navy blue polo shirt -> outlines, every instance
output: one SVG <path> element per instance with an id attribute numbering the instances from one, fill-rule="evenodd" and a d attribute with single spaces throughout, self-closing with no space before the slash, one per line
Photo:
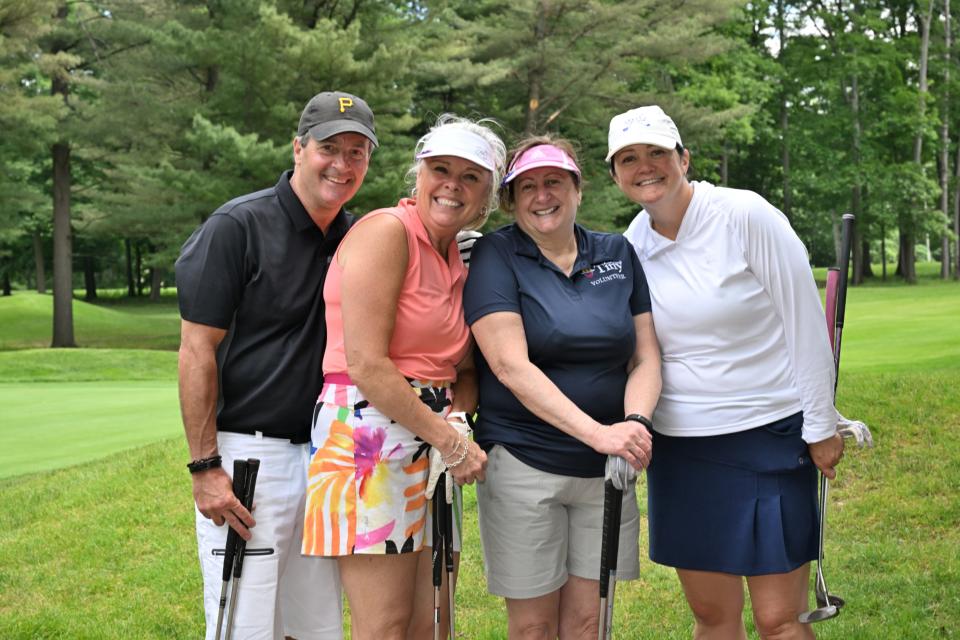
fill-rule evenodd
<path id="1" fill-rule="evenodd" d="M 322 357 L 327 342 L 323 290 L 327 269 L 334 253 L 354 219 L 342 209 L 324 234 L 311 218 L 289 184 L 291 172 L 285 172 L 274 187 L 240 197 L 221 206 L 187 240 L 175 265 L 181 317 L 189 321 L 228 330 L 217 351 L 220 395 L 217 408 L 217 430 L 245 433 L 260 431 L 269 436 L 308 442 L 313 408 L 322 385 Z"/>
<path id="2" fill-rule="evenodd" d="M 529 358 L 574 404 L 603 425 L 623 420 L 627 365 L 636 347 L 634 316 L 651 311 L 647 282 L 635 252 L 623 235 L 592 232 L 575 225 L 578 255 L 570 277 L 543 256 L 532 239 L 513 223 L 479 239 L 474 247 L 464 294 L 465 319 L 470 325 L 487 314 L 504 311 L 518 313 L 522 318 Z M 486 450 L 499 443 L 525 464 L 550 473 L 579 477 L 602 477 L 606 458 L 575 438 L 546 423 L 527 410 L 507 388 L 500 383 L 478 349 L 477 354 L 480 406 L 474 438 Z"/>

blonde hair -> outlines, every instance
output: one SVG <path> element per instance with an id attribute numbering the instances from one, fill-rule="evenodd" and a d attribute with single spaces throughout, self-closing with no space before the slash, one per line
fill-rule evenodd
<path id="1" fill-rule="evenodd" d="M 499 188 L 504 176 L 506 164 L 506 146 L 500 137 L 491 129 L 490 125 L 500 126 L 497 122 L 490 118 L 484 118 L 476 121 L 449 113 L 441 114 L 427 133 L 418 140 L 414 152 L 414 157 L 418 156 L 428 139 L 448 128 L 462 129 L 481 137 L 490 145 L 494 156 L 494 167 L 487 202 L 477 219 L 463 228 L 470 230 L 478 229 L 484 225 L 489 214 L 499 207 Z M 411 194 L 414 195 L 416 178 L 423 164 L 423 159 L 417 159 L 406 172 L 405 179 L 411 187 Z"/>

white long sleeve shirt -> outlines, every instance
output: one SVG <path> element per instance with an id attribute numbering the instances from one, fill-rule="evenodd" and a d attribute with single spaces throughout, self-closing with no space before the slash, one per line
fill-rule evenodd
<path id="1" fill-rule="evenodd" d="M 744 431 L 804 411 L 803 439 L 810 444 L 828 438 L 836 432 L 837 414 L 833 404 L 834 366 L 822 308 L 803 245 L 781 212 L 754 192 L 717 187 L 707 182 L 693 182 L 694 193 L 675 240 L 667 239 L 653 229 L 647 212 L 639 213 L 624 234 L 637 251 L 648 280 L 655 326 L 662 354 L 663 389 L 654 417 L 657 431 L 673 436 L 707 436 Z"/>

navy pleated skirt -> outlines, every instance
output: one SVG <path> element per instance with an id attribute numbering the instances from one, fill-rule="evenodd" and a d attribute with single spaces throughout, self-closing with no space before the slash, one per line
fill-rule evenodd
<path id="1" fill-rule="evenodd" d="M 655 432 L 652 462 L 647 471 L 650 558 L 657 563 L 682 569 L 722 572 L 747 576 L 789 572 L 816 558 L 818 549 L 818 516 L 816 467 L 810 459 L 806 443 L 801 438 L 802 412 L 761 427 L 737 433 L 706 437 L 671 437 Z"/>

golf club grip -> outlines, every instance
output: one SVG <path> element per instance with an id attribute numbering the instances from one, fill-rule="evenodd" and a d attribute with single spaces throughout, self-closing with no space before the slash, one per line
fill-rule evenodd
<path id="1" fill-rule="evenodd" d="M 453 542 L 454 538 L 453 529 L 455 490 L 454 488 L 454 494 L 451 498 L 451 502 L 444 502 L 444 517 L 443 521 L 444 533 L 444 555 L 445 567 L 448 574 L 452 574 L 454 570 L 454 547 Z"/>
<path id="2" fill-rule="evenodd" d="M 246 477 L 246 485 L 244 489 L 242 501 L 244 506 L 248 511 L 252 511 L 252 507 L 255 491 L 256 481 L 260 464 L 260 460 L 251 458 L 246 461 L 247 468 Z M 237 545 L 237 551 L 234 563 L 234 570 L 233 574 L 234 578 L 240 578 L 242 574 L 242 569 L 244 558 L 246 544 L 246 540 L 240 538 Z"/>
<path id="3" fill-rule="evenodd" d="M 836 311 L 835 326 L 839 327 L 843 327 L 844 321 L 847 285 L 848 285 L 848 275 L 853 232 L 855 219 L 853 214 L 844 214 L 842 219 L 841 242 L 841 251 L 839 267 L 840 277 L 838 285 Z"/>
<path id="4" fill-rule="evenodd" d="M 835 267 L 828 267 L 825 289 L 824 311 L 830 346 L 832 352 L 835 342 L 836 298 L 839 281 L 839 268 Z"/>
<path id="5" fill-rule="evenodd" d="M 228 531 L 225 544 L 222 577 L 223 582 L 229 581 L 233 568 L 233 562 L 239 537 L 239 535 L 233 527 L 228 527 Z M 241 503 L 243 498 L 243 489 L 246 482 L 247 466 L 245 460 L 235 459 L 233 466 L 233 470 L 232 491 Z"/>
<path id="6" fill-rule="evenodd" d="M 623 491 L 618 489 L 614 488 L 613 501 L 613 516 L 611 519 L 609 539 L 610 545 L 608 563 L 608 569 L 613 577 L 611 582 L 615 582 L 615 578 L 618 564 L 619 546 L 620 526 L 622 518 L 622 509 Z"/>
<path id="7" fill-rule="evenodd" d="M 438 590 L 442 583 L 443 561 L 443 550 L 444 544 L 441 518 L 443 517 L 445 502 L 445 474 L 441 474 L 437 481 L 433 498 L 432 531 L 432 548 L 431 552 L 432 570 L 432 584 Z"/>
<path id="8" fill-rule="evenodd" d="M 614 494 L 616 490 L 613 485 L 612 480 L 606 480 L 604 488 L 604 505 L 602 529 L 601 563 L 599 583 L 600 593 L 601 600 L 607 597 L 609 586 L 609 582 L 610 568 L 608 562 L 611 528 L 611 521 L 613 517 L 613 504 L 615 499 Z"/>
<path id="9" fill-rule="evenodd" d="M 854 218 L 853 214 L 844 214 L 842 222 L 841 251 L 839 270 L 839 279 L 837 287 L 837 297 L 834 325 L 834 333 L 833 352 L 835 368 L 835 378 L 834 397 L 836 397 L 836 388 L 838 383 L 841 352 L 841 339 L 844 322 L 850 253 L 852 241 Z"/>

